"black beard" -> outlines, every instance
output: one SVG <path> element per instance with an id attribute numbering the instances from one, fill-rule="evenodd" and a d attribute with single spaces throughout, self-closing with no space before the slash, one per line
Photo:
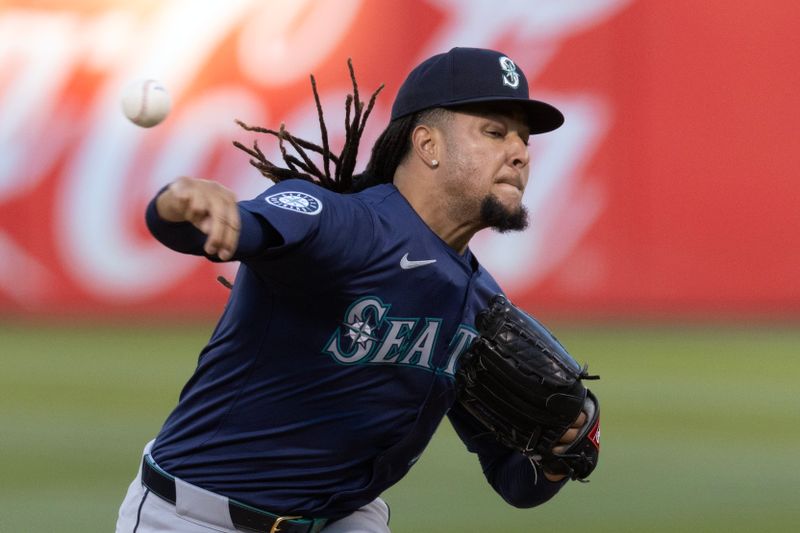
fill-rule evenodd
<path id="1" fill-rule="evenodd" d="M 501 233 L 505 233 L 511 231 L 520 231 L 526 229 L 528 225 L 528 213 L 527 209 L 524 205 L 520 204 L 519 209 L 512 211 L 508 210 L 494 195 L 488 195 L 483 200 L 481 204 L 481 219 L 486 227 L 490 227 Z"/>

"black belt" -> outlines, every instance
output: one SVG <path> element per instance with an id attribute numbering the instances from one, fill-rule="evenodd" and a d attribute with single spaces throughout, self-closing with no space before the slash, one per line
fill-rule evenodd
<path id="1" fill-rule="evenodd" d="M 231 520 L 235 527 L 240 530 L 270 533 L 318 533 L 325 525 L 328 519 L 308 519 L 296 516 L 280 516 L 260 510 L 228 498 L 228 504 Z M 145 455 L 142 466 L 142 482 L 153 493 L 174 505 L 176 501 L 176 488 L 174 477 L 160 469 L 153 461 L 149 455 Z"/>

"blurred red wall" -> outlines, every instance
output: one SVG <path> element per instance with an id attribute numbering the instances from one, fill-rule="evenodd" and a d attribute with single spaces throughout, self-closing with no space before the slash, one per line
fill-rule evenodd
<path id="1" fill-rule="evenodd" d="M 4 316 L 118 316 L 210 315 L 220 311 L 227 292 L 213 280 L 219 273 L 232 277 L 235 265 L 218 266 L 167 251 L 149 237 L 142 222 L 145 203 L 164 184 L 182 174 L 221 180 L 246 198 L 268 185 L 230 141 L 252 142 L 256 137 L 236 127 L 234 119 L 276 128 L 283 120 L 295 134 L 315 140 L 320 135 L 307 74 L 315 73 L 333 142 L 341 142 L 345 94 L 351 90 L 344 61 L 352 56 L 362 95 L 386 83 L 362 143 L 361 166 L 366 162 L 370 146 L 388 120 L 391 101 L 406 72 L 425 57 L 456 45 L 499 48 L 528 74 L 533 96 L 557 104 L 568 118 L 564 128 L 532 140 L 534 163 L 526 202 L 532 213 L 532 228 L 514 237 L 480 234 L 473 245 L 476 253 L 514 298 L 537 313 L 581 317 L 722 315 L 768 317 L 800 317 L 800 193 L 797 125 L 800 121 L 800 48 L 796 34 L 800 3 L 788 0 L 767 2 L 588 0 L 579 4 L 547 1 L 489 2 L 432 1 L 132 2 L 6 2 L 0 9 L 0 313 Z M 157 77 L 171 92 L 174 110 L 163 124 L 151 129 L 140 129 L 125 120 L 118 103 L 122 88 L 136 77 Z M 276 146 L 266 136 L 259 141 L 278 160 Z"/>

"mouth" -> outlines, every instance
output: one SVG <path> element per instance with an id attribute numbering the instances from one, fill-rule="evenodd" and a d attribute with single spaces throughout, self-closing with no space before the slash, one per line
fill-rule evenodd
<path id="1" fill-rule="evenodd" d="M 506 185 L 510 186 L 516 189 L 522 194 L 523 190 L 521 179 L 512 177 L 505 177 L 507 178 L 502 178 L 496 181 L 497 184 Z"/>

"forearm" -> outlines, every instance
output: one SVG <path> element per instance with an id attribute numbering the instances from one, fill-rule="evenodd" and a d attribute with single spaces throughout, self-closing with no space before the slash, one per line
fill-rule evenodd
<path id="1" fill-rule="evenodd" d="M 544 503 L 553 497 L 567 481 L 549 481 L 540 467 L 535 467 L 526 456 L 499 443 L 492 434 L 487 432 L 477 421 L 456 404 L 451 410 L 448 416 L 455 430 L 470 451 L 477 454 L 486 479 L 497 493 L 510 505 L 521 508 L 533 507 Z"/>
<path id="2" fill-rule="evenodd" d="M 566 480 L 555 482 L 548 480 L 539 467 L 535 467 L 528 458 L 513 450 L 509 451 L 504 457 L 489 457 L 479 454 L 479 459 L 483 468 L 484 474 L 492 487 L 506 502 L 515 507 L 522 508 L 528 508 L 540 505 L 551 499 L 565 484 Z"/>
<path id="3" fill-rule="evenodd" d="M 164 191 L 164 188 L 151 201 L 147 207 L 145 216 L 148 229 L 157 240 L 169 248 L 177 252 L 207 257 L 213 261 L 219 261 L 218 257 L 205 253 L 204 248 L 207 236 L 190 222 L 176 222 L 165 219 L 159 210 L 158 201 Z M 241 229 L 238 246 L 235 254 L 231 260 L 240 260 L 259 255 L 271 246 L 279 245 L 282 240 L 275 230 L 265 222 L 249 211 L 239 208 L 239 212 L 241 220 Z"/>

